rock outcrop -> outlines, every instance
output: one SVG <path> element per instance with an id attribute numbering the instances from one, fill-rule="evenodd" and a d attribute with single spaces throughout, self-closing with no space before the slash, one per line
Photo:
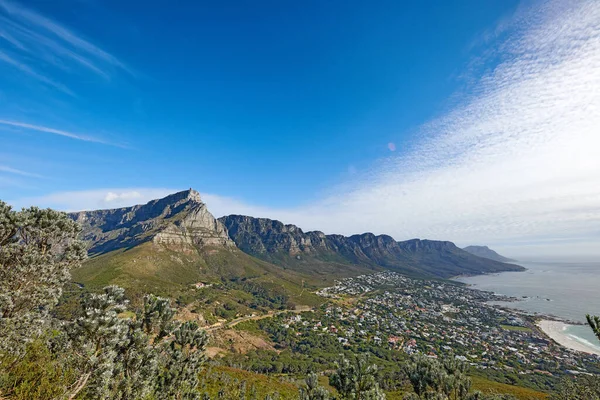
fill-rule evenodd
<path id="1" fill-rule="evenodd" d="M 235 244 L 229 237 L 225 228 L 208 210 L 197 191 L 191 189 L 173 194 L 161 199 L 151 201 L 146 204 L 123 208 L 105 210 L 85 211 L 69 214 L 72 218 L 81 224 L 83 228 L 83 239 L 90 242 L 90 254 L 103 253 L 125 247 L 132 247 L 144 242 L 152 241 L 157 244 L 162 244 L 175 249 L 189 249 L 195 247 L 215 246 L 220 247 L 235 248 Z"/>

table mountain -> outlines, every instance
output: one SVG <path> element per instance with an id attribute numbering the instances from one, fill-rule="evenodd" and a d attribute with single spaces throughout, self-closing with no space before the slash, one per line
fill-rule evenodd
<path id="1" fill-rule="evenodd" d="M 492 260 L 506 263 L 515 262 L 515 260 L 502 256 L 493 250 L 486 246 L 468 246 L 462 249 L 474 255 L 488 259 Z"/>
<path id="2" fill-rule="evenodd" d="M 256 218 L 238 215 L 230 215 L 219 219 L 227 229 L 230 236 L 240 249 L 258 258 L 297 270 L 320 268 L 326 265 L 350 266 L 375 269 L 384 268 L 414 276 L 447 278 L 459 275 L 470 275 L 513 270 L 524 270 L 519 266 L 496 261 L 476 256 L 459 248 L 451 242 L 414 239 L 399 242 L 387 235 L 375 235 L 371 233 L 350 236 L 336 235 L 326 235 L 320 231 L 303 232 L 299 227 L 264 218 Z"/>

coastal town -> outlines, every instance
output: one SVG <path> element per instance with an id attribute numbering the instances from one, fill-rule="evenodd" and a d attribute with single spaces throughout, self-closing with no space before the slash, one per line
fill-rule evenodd
<path id="1" fill-rule="evenodd" d="M 565 374 L 578 374 L 597 373 L 598 356 L 574 351 L 558 345 L 536 327 L 536 317 L 513 310 L 486 304 L 490 301 L 509 301 L 514 299 L 448 282 L 415 280 L 393 272 L 384 272 L 339 280 L 334 286 L 320 290 L 318 294 L 331 300 L 319 310 L 280 318 L 283 328 L 293 330 L 296 336 L 306 335 L 310 332 L 320 332 L 334 336 L 339 343 L 347 347 L 366 342 L 399 350 L 408 354 L 420 352 L 433 358 L 452 356 L 480 370 L 501 371 L 512 371 L 520 375 L 535 374 L 554 376 Z"/>

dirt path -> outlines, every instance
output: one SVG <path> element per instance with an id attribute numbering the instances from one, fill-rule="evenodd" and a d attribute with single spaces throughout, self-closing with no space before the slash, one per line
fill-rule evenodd
<path id="1" fill-rule="evenodd" d="M 290 312 L 295 313 L 299 313 L 309 311 L 312 309 L 308 306 L 298 306 L 293 310 L 283 310 L 275 312 L 272 311 L 265 314 L 254 316 L 248 316 L 237 318 L 231 321 L 217 325 L 217 324 L 211 326 L 205 329 L 205 331 L 210 332 L 221 329 L 234 327 L 236 325 L 242 322 L 253 320 L 258 320 L 272 317 L 281 314 Z"/>

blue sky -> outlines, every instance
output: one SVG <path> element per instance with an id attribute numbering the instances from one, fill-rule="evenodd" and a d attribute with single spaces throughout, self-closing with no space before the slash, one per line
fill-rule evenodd
<path id="1" fill-rule="evenodd" d="M 516 253 L 531 253 L 561 244 L 585 243 L 587 250 L 598 244 L 598 190 L 592 190 L 599 169 L 589 147 L 599 143 L 592 126 L 598 113 L 597 40 L 600 22 L 592 0 L 518 2 L 513 0 L 404 2 L 281 1 L 197 2 L 143 2 L 59 0 L 53 2 L 0 0 L 0 197 L 17 206 L 36 204 L 64 209 L 103 208 L 139 203 L 178 189 L 193 187 L 200 191 L 216 215 L 235 212 L 278 218 L 305 228 L 344 233 L 372 231 L 404 239 L 417 236 L 453 240 L 462 245 L 482 241 Z M 574 111 L 587 110 L 585 119 Z"/>
<path id="2" fill-rule="evenodd" d="M 2 118 L 77 132 L 128 148 L 121 149 L 30 133 L 25 137 L 2 132 L 7 152 L 20 155 L 10 164 L 16 168 L 52 176 L 52 180 L 22 183 L 32 187 L 8 188 L 8 197 L 54 190 L 89 189 L 99 185 L 193 187 L 271 206 L 299 205 L 341 180 L 352 170 L 366 168 L 377 158 L 388 156 L 388 143 L 408 140 L 410 131 L 443 107 L 447 97 L 461 84 L 455 77 L 468 59 L 468 47 L 481 31 L 515 7 L 515 2 L 492 1 L 481 10 L 475 1 L 455 6 L 441 2 L 436 8 L 419 1 L 408 7 L 395 1 L 370 5 L 358 1 L 352 8 L 345 2 L 240 2 L 188 2 L 187 6 L 174 7 L 168 2 L 87 2 L 75 1 L 10 3 L 12 8 L 29 10 L 53 21 L 110 55 L 114 62 L 90 53 L 70 43 L 57 42 L 93 63 L 98 72 L 49 50 L 48 59 L 33 59 L 4 39 L 1 49 L 10 56 L 26 58 L 32 69 L 69 89 L 67 94 L 4 62 L 2 69 Z M 25 20 L 23 25 L 53 41 L 55 35 Z M 17 14 L 4 16 L 21 23 Z"/>

